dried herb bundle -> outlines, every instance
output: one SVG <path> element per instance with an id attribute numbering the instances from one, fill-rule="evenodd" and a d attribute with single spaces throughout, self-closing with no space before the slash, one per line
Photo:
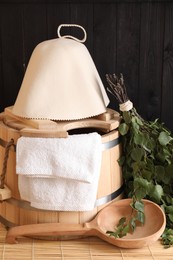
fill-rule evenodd
<path id="1" fill-rule="evenodd" d="M 109 234 L 116 237 L 120 237 L 127 234 L 129 231 L 133 232 L 138 223 L 143 223 L 145 219 L 145 214 L 142 199 L 148 199 L 158 204 L 165 212 L 167 221 L 165 230 L 162 236 L 162 241 L 165 246 L 169 246 L 173 244 L 173 138 L 170 131 L 158 120 L 152 122 L 145 120 L 139 115 L 134 107 L 121 109 L 123 104 L 128 102 L 128 97 L 122 74 L 119 79 L 114 73 L 113 75 L 106 75 L 106 78 L 109 85 L 108 91 L 112 93 L 120 104 L 120 112 L 122 119 L 119 127 L 119 131 L 122 137 L 122 155 L 118 163 L 122 166 L 123 175 L 125 183 L 125 196 L 133 198 L 131 206 L 132 208 L 132 215 L 129 220 L 121 219 L 116 231 Z"/>

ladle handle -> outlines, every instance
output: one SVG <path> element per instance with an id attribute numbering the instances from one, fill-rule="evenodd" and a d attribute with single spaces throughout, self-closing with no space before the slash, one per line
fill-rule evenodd
<path id="1" fill-rule="evenodd" d="M 57 31 L 58 37 L 69 38 L 73 39 L 79 42 L 83 42 L 82 43 L 86 41 L 87 35 L 86 31 L 85 30 L 82 26 L 75 24 L 62 24 L 58 27 Z M 77 27 L 83 30 L 84 36 L 82 40 L 81 38 L 81 40 L 71 35 L 67 35 L 61 36 L 60 31 L 62 27 Z"/>
<path id="2" fill-rule="evenodd" d="M 16 238 L 20 236 L 38 237 L 51 236 L 78 236 L 82 236 L 89 235 L 91 229 L 83 224 L 75 224 L 55 223 L 44 223 L 42 224 L 33 224 L 18 226 L 10 228 L 7 233 L 6 238 L 6 242 L 12 244 L 17 243 L 17 242 Z"/>

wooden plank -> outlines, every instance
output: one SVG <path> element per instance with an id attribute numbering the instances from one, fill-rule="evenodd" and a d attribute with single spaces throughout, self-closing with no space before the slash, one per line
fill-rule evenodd
<path id="1" fill-rule="evenodd" d="M 169 128 L 173 131 L 173 120 L 172 122 L 173 114 L 173 89 L 172 85 L 173 79 L 173 3 L 172 3 L 168 5 L 167 4 L 165 11 L 165 27 L 164 48 L 164 55 L 163 59 L 164 59 L 163 68 L 163 72 L 162 93 L 162 102 L 161 119 L 166 125 Z"/>
<path id="2" fill-rule="evenodd" d="M 121 72 L 124 76 L 125 81 L 129 97 L 133 102 L 135 106 L 138 106 L 138 91 L 139 69 L 139 63 L 140 47 L 139 43 L 140 33 L 140 5 L 133 3 L 129 4 L 119 3 L 117 11 L 117 69 L 116 73 L 118 76 Z"/>
<path id="3" fill-rule="evenodd" d="M 70 19 L 70 5 L 67 3 L 53 3 L 55 4 L 51 4 L 47 5 L 47 24 L 48 38 L 50 39 L 59 37 L 57 35 L 57 29 L 60 24 L 69 23 Z M 61 32 L 64 33 L 64 30 Z"/>
<path id="4" fill-rule="evenodd" d="M 88 49 L 92 56 L 93 56 L 93 5 L 88 3 L 78 4 L 80 3 L 71 3 L 70 6 L 70 18 L 71 16 L 70 22 L 73 24 L 78 24 L 84 27 L 85 31 L 86 29 L 87 37 L 86 42 L 84 43 L 85 45 Z M 76 28 L 72 28 L 71 32 L 73 33 L 71 34 L 80 39 L 84 38 L 83 37 L 83 33 L 82 30 Z M 80 24 L 79 22 L 80 20 Z"/>
<path id="5" fill-rule="evenodd" d="M 24 65 L 26 70 L 26 68 L 29 60 L 33 51 L 36 46 L 36 45 L 45 40 L 47 40 L 47 36 L 46 11 L 46 5 L 44 4 L 40 5 L 36 4 L 24 4 L 26 5 L 22 5 L 23 11 L 23 38 L 24 58 Z"/>
<path id="6" fill-rule="evenodd" d="M 2 75 L 0 85 L 1 83 L 3 87 L 0 94 L 4 101 L 3 104 L 4 107 L 11 105 L 13 105 L 17 95 L 22 80 L 23 72 L 23 54 L 22 31 L 22 11 L 20 5 L 9 5 L 5 4 L 1 6 L 0 10 L 1 24 L 0 22 L 1 30 L 1 49 Z M 3 110 L 3 107 L 0 108 Z"/>
<path id="7" fill-rule="evenodd" d="M 105 76 L 108 73 L 114 73 L 116 70 L 116 64 L 117 62 L 116 57 L 117 53 L 116 50 L 116 46 L 117 34 L 116 36 L 117 29 L 116 18 L 115 18 L 117 14 L 117 9 L 115 4 L 95 4 L 94 7 L 94 29 L 93 27 L 94 33 L 94 58 L 96 66 L 101 77 L 104 85 L 106 89 L 108 86 Z M 110 102 L 109 106 L 114 109 L 116 110 L 117 108 L 113 96 L 108 93 L 109 99 L 110 97 Z"/>
<path id="8" fill-rule="evenodd" d="M 27 126 L 31 126 L 37 129 L 57 129 L 57 123 L 51 120 L 35 119 L 29 119 L 17 116 L 14 114 L 13 114 L 12 110 L 13 106 L 5 108 L 5 114 L 6 116 L 10 116 L 11 118 L 21 122 Z"/>
<path id="9" fill-rule="evenodd" d="M 93 16 L 93 10 L 92 5 L 84 4 L 71 4 L 66 3 L 62 4 L 56 4 L 48 5 L 47 10 L 47 16 L 48 34 L 48 38 L 57 38 L 57 29 L 60 24 L 78 24 L 84 27 L 87 32 L 87 40 L 85 44 L 89 49 L 91 52 L 92 50 L 92 38 L 93 34 L 92 30 L 93 26 L 92 20 Z M 65 28 L 65 27 L 61 29 L 61 35 L 71 34 L 76 37 L 82 38 L 83 34 L 81 30 L 77 28 Z"/>
<path id="10" fill-rule="evenodd" d="M 41 137 L 47 138 L 50 137 L 55 137 L 64 138 L 68 136 L 68 131 L 73 129 L 84 128 L 89 128 L 93 127 L 97 129 L 101 129 L 104 132 L 108 132 L 118 128 L 120 119 L 117 113 L 109 109 L 108 110 L 107 112 L 97 117 L 97 116 L 92 118 L 73 121 L 56 121 L 48 120 L 28 119 L 17 116 L 12 113 L 12 107 L 6 107 L 5 112 L 4 121 L 8 126 L 16 129 L 20 122 L 22 126 L 18 126 L 19 131 L 20 129 L 20 134 L 24 136 Z"/>
<path id="11" fill-rule="evenodd" d="M 140 64 L 139 99 L 139 103 L 138 112 L 144 117 L 149 120 L 153 120 L 160 116 L 161 91 L 162 67 L 163 46 L 164 28 L 164 5 L 160 4 L 143 3 L 141 6 L 141 28 L 140 51 Z"/>
<path id="12" fill-rule="evenodd" d="M 173 1 L 171 0 L 57 0 L 59 1 L 55 0 L 0 0 L 0 4 L 3 3 L 12 3 L 10 4 L 19 3 L 23 3 L 32 4 L 30 3 L 39 4 L 43 4 L 47 3 L 51 4 L 62 3 L 87 3 L 105 3 L 109 4 L 118 3 L 134 3 L 134 2 L 138 3 L 138 4 L 143 2 L 156 3 L 170 3 Z"/>
<path id="13" fill-rule="evenodd" d="M 3 74 L 3 68 L 1 60 L 2 60 L 2 48 L 1 37 L 0 39 L 0 112 L 2 112 L 4 108 L 5 107 L 4 102 L 5 101 L 3 97 L 4 97 L 4 89 Z M 0 10 L 0 17 L 1 15 L 1 8 Z M 0 32 L 1 30 L 1 23 L 0 25 Z"/>
<path id="14" fill-rule="evenodd" d="M 11 198 L 11 190 L 5 185 L 4 184 L 4 188 L 0 188 L 0 201 L 2 202 L 4 200 Z"/>

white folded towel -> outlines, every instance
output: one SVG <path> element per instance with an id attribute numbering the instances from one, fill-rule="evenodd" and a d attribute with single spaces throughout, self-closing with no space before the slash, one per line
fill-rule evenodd
<path id="1" fill-rule="evenodd" d="M 18 139 L 17 144 L 16 167 L 16 173 L 30 177 L 49 177 L 54 178 L 59 177 L 73 179 L 91 183 L 94 175 L 98 169 L 100 163 L 101 145 L 101 136 L 97 133 L 92 133 L 88 134 L 72 135 L 67 138 L 38 138 L 22 137 Z"/>
<path id="2" fill-rule="evenodd" d="M 101 136 L 97 133 L 93 133 L 89 134 L 73 135 L 66 138 L 38 138 L 22 137 L 18 139 L 16 153 L 16 171 L 19 176 L 19 189 L 22 200 L 23 199 L 31 202 L 31 206 L 42 209 L 67 211 L 83 211 L 92 210 L 96 199 L 101 163 L 102 152 L 101 141 Z"/>

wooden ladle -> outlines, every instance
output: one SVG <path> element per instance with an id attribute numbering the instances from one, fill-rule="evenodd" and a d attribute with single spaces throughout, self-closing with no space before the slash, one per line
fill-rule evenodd
<path id="1" fill-rule="evenodd" d="M 76 224 L 54 223 L 35 224 L 12 227 L 7 233 L 6 242 L 12 244 L 17 242 L 16 238 L 20 236 L 38 237 L 51 236 L 83 236 L 96 236 L 109 243 L 119 247 L 126 248 L 140 248 L 144 246 L 148 245 L 154 242 L 159 239 L 165 228 L 166 222 L 165 215 L 160 207 L 156 204 L 148 200 L 143 200 L 145 209 L 145 224 L 136 228 L 133 234 L 130 233 L 122 238 L 115 238 L 106 233 L 108 230 L 113 232 L 115 227 L 118 223 L 120 218 L 127 216 L 130 216 L 132 210 L 130 206 L 131 199 L 125 199 L 117 201 L 111 203 L 99 212 L 95 218 L 90 222 L 83 224 Z"/>

